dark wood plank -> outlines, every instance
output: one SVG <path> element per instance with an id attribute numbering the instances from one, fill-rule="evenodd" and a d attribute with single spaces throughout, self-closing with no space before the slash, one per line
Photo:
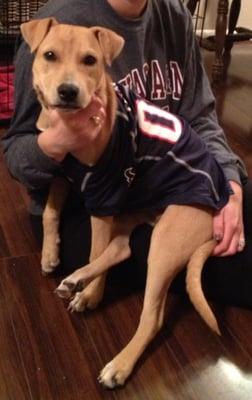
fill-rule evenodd
<path id="1" fill-rule="evenodd" d="M 109 288 L 103 305 L 95 311 L 80 315 L 70 314 L 62 300 L 57 298 L 53 292 L 58 280 L 52 277 L 45 278 L 40 274 L 39 256 L 34 255 L 7 259 L 0 262 L 2 274 L 2 288 L 12 287 L 12 291 L 5 292 L 6 304 L 5 318 L 9 320 L 8 331 L 16 350 L 8 356 L 8 362 L 19 367 L 12 381 L 14 387 L 8 387 L 6 399 L 23 398 L 17 390 L 23 384 L 24 398 L 41 399 L 82 399 L 83 397 L 93 399 L 137 399 L 150 400 L 154 398 L 163 399 L 173 399 L 176 392 L 176 399 L 200 399 L 203 392 L 205 400 L 215 400 L 221 392 L 221 398 L 229 400 L 229 394 L 233 393 L 234 398 L 245 399 L 251 386 L 249 379 L 252 358 L 251 347 L 247 333 L 251 326 L 251 315 L 247 310 L 230 309 L 231 314 L 221 316 L 224 327 L 223 339 L 218 338 L 210 332 L 186 300 L 171 296 L 167 308 L 168 318 L 163 330 L 140 361 L 134 374 L 124 389 L 115 392 L 107 391 L 98 385 L 96 378 L 101 368 L 125 345 L 132 335 L 137 325 L 142 303 L 142 294 L 135 293 L 125 296 Z M 242 384 L 238 385 L 227 377 L 232 370 Z M 22 375 L 27 379 L 23 381 Z M 209 379 L 211 383 L 209 392 Z"/>
<path id="2" fill-rule="evenodd" d="M 15 398 L 22 400 L 31 399 L 30 386 L 23 366 L 23 362 L 13 328 L 12 319 L 9 313 L 9 305 L 6 296 L 6 288 L 1 279 L 0 282 L 0 335 L 0 352 L 1 356 L 0 367 L 0 398 L 7 400 Z M 1 272 L 3 263 L 0 260 L 0 264 Z"/>
<path id="3" fill-rule="evenodd" d="M 11 292 L 6 293 L 8 315 L 12 325 L 12 329 L 15 336 L 24 371 L 29 383 L 31 396 L 34 399 L 86 399 L 91 392 L 94 399 L 99 398 L 99 387 L 89 369 L 89 365 L 86 361 L 86 353 L 91 353 L 96 357 L 87 339 L 80 343 L 77 337 L 71 321 L 72 318 L 79 318 L 68 313 L 62 302 L 53 292 L 56 286 L 55 280 L 43 278 L 40 271 L 39 256 L 34 255 L 9 259 L 1 261 L 2 281 L 2 286 L 14 288 Z M 78 328 L 86 331 L 85 325 L 80 321 Z M 11 399 L 18 398 L 15 390 L 9 398 Z"/>
<path id="4" fill-rule="evenodd" d="M 220 338 L 212 334 L 188 304 L 188 311 L 185 318 L 180 319 L 173 332 L 173 339 L 174 343 L 173 348 L 176 355 L 184 363 L 184 367 L 190 374 L 190 378 L 185 383 L 190 382 L 196 394 L 196 398 L 201 399 L 204 392 L 204 399 L 214 400 L 219 398 L 222 399 L 246 399 L 251 388 L 250 374 L 252 363 L 251 355 L 243 347 L 239 340 L 230 340 L 230 335 L 227 331 L 227 326 L 229 327 L 228 319 L 221 313 L 222 317 L 221 322 L 223 336 Z M 242 314 L 244 315 L 244 310 L 234 310 L 233 311 L 236 316 Z M 244 369 L 244 364 L 249 365 L 249 369 Z M 232 375 L 232 370 L 237 379 L 236 382 Z M 217 310 L 221 311 L 221 306 L 217 306 Z M 249 315 L 245 315 L 245 319 L 249 320 Z"/>

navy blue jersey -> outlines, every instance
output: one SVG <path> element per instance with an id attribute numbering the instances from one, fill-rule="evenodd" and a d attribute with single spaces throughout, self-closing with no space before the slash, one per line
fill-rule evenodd
<path id="1" fill-rule="evenodd" d="M 231 190 L 222 169 L 199 136 L 183 119 L 153 105 L 121 85 L 115 85 L 118 102 L 117 118 L 110 140 L 102 156 L 96 165 L 92 167 L 81 164 L 69 154 L 63 162 L 66 175 L 83 198 L 88 212 L 92 215 L 103 216 L 138 212 L 144 210 L 158 210 L 163 209 L 170 204 L 183 204 L 191 205 L 196 204 L 208 206 L 214 209 L 220 209 L 227 203 Z"/>

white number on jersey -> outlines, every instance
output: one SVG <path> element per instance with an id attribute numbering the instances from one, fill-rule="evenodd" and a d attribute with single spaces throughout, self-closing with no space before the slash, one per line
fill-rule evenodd
<path id="1" fill-rule="evenodd" d="M 167 141 L 171 143 L 176 143 L 180 137 L 182 132 L 182 123 L 176 116 L 141 99 L 136 101 L 136 105 L 138 122 L 139 127 L 143 134 L 161 140 Z"/>

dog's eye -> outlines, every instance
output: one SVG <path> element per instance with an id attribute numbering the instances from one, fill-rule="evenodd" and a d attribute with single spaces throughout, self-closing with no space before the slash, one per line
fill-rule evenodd
<path id="1" fill-rule="evenodd" d="M 97 62 L 97 59 L 92 55 L 86 55 L 83 59 L 83 63 L 86 65 L 92 66 L 93 65 Z"/>
<path id="2" fill-rule="evenodd" d="M 54 52 L 52 51 L 46 51 L 48 52 L 44 53 L 44 58 L 48 61 L 54 61 L 56 60 L 56 56 Z"/>

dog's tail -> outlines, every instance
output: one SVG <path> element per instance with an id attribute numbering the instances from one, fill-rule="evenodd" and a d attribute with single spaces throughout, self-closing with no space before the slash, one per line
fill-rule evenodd
<path id="1" fill-rule="evenodd" d="M 211 254 L 216 244 L 216 240 L 211 239 L 198 248 L 193 254 L 189 261 L 187 268 L 186 281 L 186 286 L 189 297 L 192 303 L 203 319 L 212 330 L 219 335 L 221 334 L 218 325 L 217 321 L 212 311 L 207 302 L 202 290 L 201 281 L 201 274 L 204 264 L 207 259 Z"/>

